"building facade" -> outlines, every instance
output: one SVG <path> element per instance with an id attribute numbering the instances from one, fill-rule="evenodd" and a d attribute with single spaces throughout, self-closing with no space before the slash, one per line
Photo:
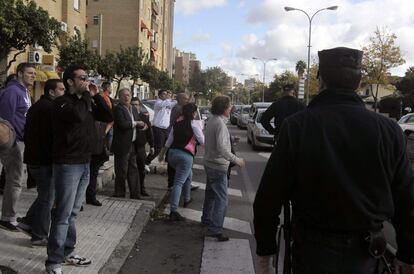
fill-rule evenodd
<path id="1" fill-rule="evenodd" d="M 178 49 L 174 49 L 175 60 L 173 68 L 174 78 L 176 80 L 181 82 L 186 85 L 188 85 L 192 74 L 196 69 L 201 69 L 201 62 L 196 59 L 196 55 L 194 53 L 188 52 L 179 51 Z"/>

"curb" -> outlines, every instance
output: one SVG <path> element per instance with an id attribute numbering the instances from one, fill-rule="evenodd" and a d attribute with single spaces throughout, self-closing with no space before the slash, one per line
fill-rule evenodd
<path id="1" fill-rule="evenodd" d="M 107 274 L 118 273 L 121 268 L 124 264 L 128 257 L 132 249 L 135 245 L 137 240 L 137 235 L 141 235 L 142 232 L 149 220 L 151 211 L 155 208 L 155 202 L 151 202 L 145 201 L 142 205 L 139 210 L 138 210 L 130 227 L 123 237 L 120 242 L 116 247 L 107 261 L 100 269 L 98 273 L 103 273 Z"/>

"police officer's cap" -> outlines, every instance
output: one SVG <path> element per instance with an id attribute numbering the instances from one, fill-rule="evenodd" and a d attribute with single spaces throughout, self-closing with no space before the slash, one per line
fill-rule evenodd
<path id="1" fill-rule="evenodd" d="M 283 87 L 283 91 L 285 92 L 289 92 L 293 90 L 294 90 L 294 85 L 292 84 L 285 84 Z"/>
<path id="2" fill-rule="evenodd" d="M 339 47 L 331 49 L 323 50 L 318 52 L 319 60 L 319 74 L 328 87 L 350 89 L 354 90 L 357 89 L 361 79 L 361 65 L 363 52 L 358 50 L 344 47 Z"/>

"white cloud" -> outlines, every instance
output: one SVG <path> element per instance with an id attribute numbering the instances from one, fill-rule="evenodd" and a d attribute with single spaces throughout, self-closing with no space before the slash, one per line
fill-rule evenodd
<path id="1" fill-rule="evenodd" d="M 251 74 L 258 73 L 263 76 L 263 62 L 251 63 L 251 57 L 256 56 L 263 59 L 278 58 L 277 62 L 268 64 L 266 70 L 266 83 L 271 79 L 271 74 L 275 72 L 279 73 L 287 69 L 293 71 L 298 60 L 303 60 L 307 62 L 308 31 L 309 21 L 305 15 L 298 11 L 285 12 L 284 5 L 300 8 L 309 12 L 310 17 L 316 11 L 318 7 L 339 6 L 336 11 L 324 10 L 317 14 L 312 21 L 312 36 L 311 59 L 317 61 L 317 51 L 338 46 L 345 46 L 360 49 L 369 43 L 369 38 L 378 26 L 386 26 L 390 32 L 397 34 L 396 44 L 400 46 L 401 52 L 408 63 L 391 71 L 402 76 L 407 67 L 414 65 L 414 52 L 412 48 L 412 37 L 414 37 L 414 0 L 372 0 L 358 1 L 342 0 L 336 1 L 316 0 L 312 1 L 302 0 L 281 1 L 277 0 L 266 0 L 257 5 L 248 12 L 246 20 L 250 24 L 260 26 L 268 30 L 263 34 L 247 34 L 240 39 L 244 42 L 236 51 L 237 60 L 221 60 L 227 69 Z"/>
<path id="2" fill-rule="evenodd" d="M 227 4 L 227 0 L 178 0 L 176 3 L 176 11 L 185 15 L 193 15 L 203 10 L 208 9 L 224 6 Z"/>
<path id="3" fill-rule="evenodd" d="M 211 37 L 210 33 L 206 33 L 201 32 L 197 33 L 192 36 L 192 40 L 195 42 L 205 42 L 209 41 Z"/>

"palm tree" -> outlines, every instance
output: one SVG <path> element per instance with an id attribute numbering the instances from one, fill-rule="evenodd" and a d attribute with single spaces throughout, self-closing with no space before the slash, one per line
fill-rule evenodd
<path id="1" fill-rule="evenodd" d="M 296 64 L 295 69 L 298 74 L 299 79 L 301 79 L 302 78 L 306 68 L 306 64 L 303 60 L 299 60 Z"/>

